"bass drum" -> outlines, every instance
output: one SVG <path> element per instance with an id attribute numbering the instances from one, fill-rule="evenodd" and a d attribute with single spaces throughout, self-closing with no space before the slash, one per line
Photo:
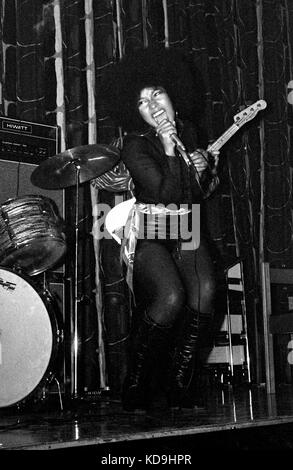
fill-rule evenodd
<path id="1" fill-rule="evenodd" d="M 55 312 L 53 298 L 47 290 L 41 294 L 27 278 L 7 268 L 0 267 L 0 394 L 0 407 L 7 407 L 21 403 L 37 395 L 36 391 L 41 389 L 54 375 L 53 371 L 57 361 L 59 348 L 63 339 L 63 330 L 59 327 L 60 321 Z"/>

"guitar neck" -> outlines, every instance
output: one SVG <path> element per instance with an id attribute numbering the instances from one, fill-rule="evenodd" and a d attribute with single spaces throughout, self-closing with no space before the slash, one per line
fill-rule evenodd
<path id="1" fill-rule="evenodd" d="M 238 125 L 234 123 L 234 124 L 229 127 L 215 142 L 208 147 L 208 151 L 215 151 L 217 152 L 239 129 L 239 125 Z"/>

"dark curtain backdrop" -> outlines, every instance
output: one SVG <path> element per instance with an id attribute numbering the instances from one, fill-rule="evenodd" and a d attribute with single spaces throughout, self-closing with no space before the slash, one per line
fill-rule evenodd
<path id="1" fill-rule="evenodd" d="M 287 85 L 292 78 L 293 4 L 290 0 L 52 0 L 46 1 L 22 0 L 1 0 L 1 66 L 0 113 L 5 116 L 61 126 L 62 150 L 89 143 L 110 143 L 121 136 L 121 129 L 116 129 L 95 98 L 103 75 L 109 66 L 133 49 L 156 43 L 172 48 L 181 48 L 190 54 L 203 75 L 206 87 L 207 106 L 203 124 L 211 143 L 233 123 L 233 115 L 259 99 L 266 99 L 268 108 L 245 126 L 226 144 L 221 153 L 221 185 L 206 205 L 208 225 L 214 244 L 214 256 L 219 273 L 241 256 L 243 262 L 250 340 L 253 353 L 252 373 L 255 380 L 261 379 L 262 332 L 261 294 L 263 289 L 259 263 L 266 261 L 278 267 L 293 267 L 291 179 L 292 157 L 292 105 L 287 102 Z M 88 182 L 80 190 L 79 290 L 83 300 L 80 305 L 80 334 L 82 338 L 83 390 L 96 390 L 109 387 L 119 391 L 125 365 L 125 347 L 130 318 L 129 300 L 119 262 L 119 246 L 112 240 L 97 241 L 92 235 L 92 226 L 99 203 L 106 202 L 111 206 L 129 196 L 126 192 L 116 193 L 109 190 L 98 190 Z M 68 189 L 67 194 L 67 224 L 72 228 L 74 209 L 74 190 Z M 72 255 L 69 266 L 74 262 Z"/>

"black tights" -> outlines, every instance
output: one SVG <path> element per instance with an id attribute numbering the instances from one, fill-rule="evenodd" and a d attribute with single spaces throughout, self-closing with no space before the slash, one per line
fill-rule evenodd
<path id="1" fill-rule="evenodd" d="M 135 298 L 141 300 L 145 306 L 147 314 L 157 325 L 172 325 L 184 310 L 185 306 L 200 313 L 200 324 L 209 323 L 213 312 L 213 304 L 215 289 L 214 267 L 208 251 L 206 242 L 202 239 L 200 246 L 196 251 L 182 249 L 178 256 L 174 249 L 175 242 L 165 242 L 146 240 L 138 240 L 134 264 L 134 290 Z"/>

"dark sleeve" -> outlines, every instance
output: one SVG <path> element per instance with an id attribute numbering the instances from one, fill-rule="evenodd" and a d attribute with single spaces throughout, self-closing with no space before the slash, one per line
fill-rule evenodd
<path id="1" fill-rule="evenodd" d="M 195 169 L 191 171 L 192 187 L 193 193 L 197 198 L 199 191 L 199 187 L 201 194 L 202 198 L 207 199 L 215 190 L 219 184 L 219 178 L 211 162 L 200 178 L 199 177 Z M 204 142 L 203 138 L 199 136 L 199 129 L 189 122 L 185 122 L 181 134 L 181 136 L 186 146 L 188 152 L 191 153 L 199 148 L 199 142 Z"/>
<path id="2" fill-rule="evenodd" d="M 138 200 L 144 202 L 168 204 L 173 203 L 178 203 L 181 201 L 182 191 L 180 179 L 180 163 L 178 157 L 170 157 L 164 154 L 156 155 L 157 150 L 152 148 L 152 144 L 142 137 L 136 137 L 131 139 L 126 139 L 122 150 L 121 157 L 129 171 L 133 180 L 135 188 L 134 194 Z"/>
<path id="3" fill-rule="evenodd" d="M 206 199 L 212 194 L 214 193 L 220 182 L 220 180 L 217 174 L 213 174 L 212 172 L 207 172 L 203 182 L 202 180 L 201 185 L 203 194 L 203 198 Z"/>

